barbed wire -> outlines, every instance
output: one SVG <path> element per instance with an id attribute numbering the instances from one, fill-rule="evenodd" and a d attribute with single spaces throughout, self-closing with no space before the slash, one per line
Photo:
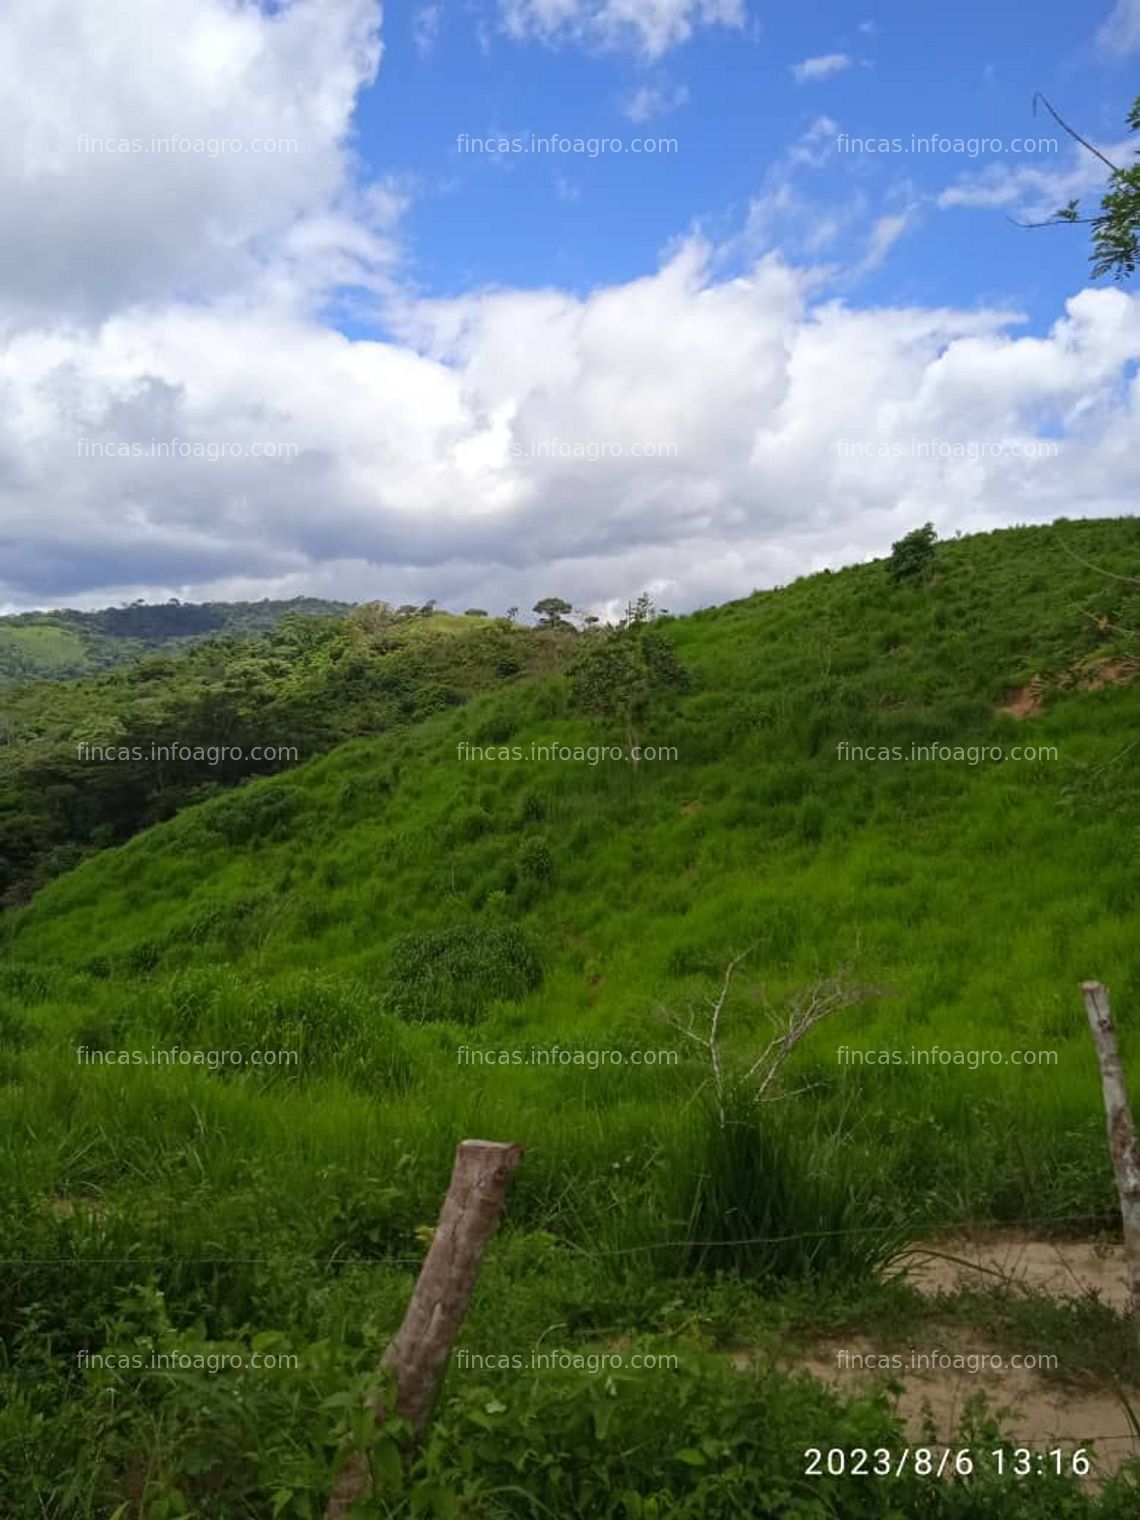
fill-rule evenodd
<path id="1" fill-rule="evenodd" d="M 887 1236 L 908 1234 L 908 1227 L 900 1221 L 877 1224 L 715 1240 L 675 1240 L 643 1242 L 627 1246 L 596 1249 L 581 1246 L 569 1239 L 555 1240 L 556 1244 L 585 1259 L 597 1259 L 660 1250 L 724 1249 L 878 1234 Z M 268 1265 L 315 1264 L 315 1255 L 244 1257 L 229 1255 L 201 1256 L 153 1256 L 92 1257 L 79 1253 L 64 1257 L 0 1257 L 0 1266 L 22 1265 L 201 1264 Z M 1086 1211 L 980 1222 L 960 1219 L 926 1222 L 921 1226 L 923 1233 L 901 1247 L 895 1256 L 923 1252 L 932 1232 L 991 1235 L 1005 1231 L 1064 1224 L 1089 1223 L 1093 1215 Z M 401 1265 L 422 1266 L 425 1257 L 344 1257 L 333 1253 L 329 1256 L 327 1265 L 392 1266 Z"/>

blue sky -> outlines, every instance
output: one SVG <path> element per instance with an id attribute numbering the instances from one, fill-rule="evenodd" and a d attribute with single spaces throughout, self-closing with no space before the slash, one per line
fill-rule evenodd
<path id="1" fill-rule="evenodd" d="M 85 0 L 79 27 L 71 0 L 6 0 L 0 82 L 6 108 L 0 191 L 0 609 L 307 594 L 502 609 L 555 593 L 603 616 L 645 590 L 678 612 L 886 552 L 897 537 L 929 519 L 941 534 L 1133 511 L 1140 489 L 1140 298 L 1133 287 L 1091 282 L 1084 229 L 1018 230 L 1076 195 L 1095 205 L 1106 171 L 1032 103 L 1037 90 L 1118 162 L 1132 155 L 1124 119 L 1140 85 L 1140 0 L 1073 5 L 766 5 L 757 0 L 113 0 Z M 530 137 L 565 137 L 569 152 L 463 151 L 461 140 Z M 858 151 L 856 139 L 901 140 L 902 151 Z M 950 147 L 909 152 L 911 139 L 935 136 Z M 644 138 L 673 141 L 672 151 L 633 152 Z"/>
<path id="2" fill-rule="evenodd" d="M 355 124 L 357 148 L 371 173 L 397 175 L 413 197 L 405 225 L 412 277 L 426 294 L 444 297 L 492 283 L 530 287 L 550 283 L 580 291 L 644 274 L 676 236 L 696 226 L 725 244 L 747 227 L 750 203 L 775 183 L 792 185 L 807 212 L 770 219 L 765 242 L 798 253 L 804 248 L 804 217 L 848 205 L 851 221 L 821 258 L 842 260 L 879 217 L 907 214 L 907 228 L 883 263 L 849 288 L 851 299 L 929 304 L 1015 303 L 1041 326 L 1084 273 L 1085 244 L 1070 231 L 1018 232 L 1006 218 L 1020 207 L 938 207 L 938 196 L 964 178 L 1029 168 L 1058 175 L 1080 152 L 1032 100 L 1042 90 L 1072 124 L 1102 143 L 1121 140 L 1126 109 L 1140 86 L 1135 59 L 1096 44 L 1096 13 L 1054 0 L 1026 8 L 967 0 L 949 7 L 898 2 L 857 8 L 825 1 L 805 7 L 749 5 L 743 26 L 705 25 L 688 41 L 652 59 L 632 32 L 616 41 L 565 36 L 511 38 L 496 23 L 495 6 L 443 1 L 434 7 L 389 8 L 381 75 L 361 97 Z M 816 145 L 822 151 L 837 137 L 991 139 L 986 151 L 873 155 L 832 151 L 817 165 L 788 166 L 786 157 L 822 117 L 836 124 Z M 532 135 L 588 139 L 676 138 L 675 152 L 483 155 L 458 150 L 458 138 Z M 797 84 L 793 67 L 809 58 L 846 60 L 825 76 Z M 992 151 L 1018 137 L 1054 140 L 1037 152 Z M 638 91 L 661 107 L 646 121 L 629 119 Z"/>

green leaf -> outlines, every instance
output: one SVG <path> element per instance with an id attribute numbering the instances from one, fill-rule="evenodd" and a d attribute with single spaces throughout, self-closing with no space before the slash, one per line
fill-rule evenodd
<path id="1" fill-rule="evenodd" d="M 404 1478 L 404 1469 L 400 1450 L 394 1442 L 387 1440 L 381 1440 L 376 1443 L 371 1454 L 373 1473 L 378 1486 L 396 1491 L 402 1486 Z"/>
<path id="2" fill-rule="evenodd" d="M 702 1467 L 707 1465 L 707 1459 L 701 1451 L 691 1447 L 686 1447 L 674 1453 L 675 1459 L 693 1467 Z"/>

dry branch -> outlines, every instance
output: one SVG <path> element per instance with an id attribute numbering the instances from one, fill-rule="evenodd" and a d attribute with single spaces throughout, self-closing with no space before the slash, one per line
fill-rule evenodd
<path id="1" fill-rule="evenodd" d="M 736 956 L 726 968 L 718 997 L 709 1000 L 710 1012 L 701 1028 L 693 1014 L 685 1025 L 667 1014 L 667 1022 L 707 1052 L 716 1108 L 721 1128 L 726 1124 L 730 1097 L 749 1087 L 754 1103 L 775 1101 L 779 1097 L 793 1096 L 773 1091 L 780 1073 L 792 1051 L 818 1023 L 847 1007 L 882 994 L 882 989 L 851 984 L 848 965 L 797 995 L 784 1010 L 782 1018 L 770 1012 L 768 1016 L 778 1031 L 741 1074 L 731 1079 L 727 1073 L 721 1043 L 723 1014 L 735 972 L 755 946 Z"/>

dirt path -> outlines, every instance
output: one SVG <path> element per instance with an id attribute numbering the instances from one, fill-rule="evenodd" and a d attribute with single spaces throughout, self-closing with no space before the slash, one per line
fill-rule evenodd
<path id="1" fill-rule="evenodd" d="M 1122 1245 L 1089 1241 L 1039 1240 L 1010 1231 L 976 1237 L 953 1237 L 907 1253 L 897 1263 L 913 1286 L 928 1296 L 965 1289 L 983 1290 L 1003 1282 L 1045 1292 L 1055 1298 L 1079 1298 L 1091 1292 L 1112 1307 L 1123 1312 L 1128 1308 L 1128 1288 Z"/>
<path id="2" fill-rule="evenodd" d="M 1036 1450 L 1096 1445 L 1095 1472 L 1106 1475 L 1140 1451 L 1125 1404 L 1113 1387 L 1075 1388 L 1028 1365 L 1012 1365 L 1017 1359 L 976 1335 L 967 1335 L 958 1321 L 946 1327 L 933 1323 L 923 1331 L 921 1345 L 885 1348 L 862 1336 L 851 1335 L 814 1344 L 788 1362 L 849 1395 L 892 1381 L 902 1386 L 896 1406 L 912 1440 L 925 1442 L 930 1421 L 940 1443 L 957 1446 L 959 1422 L 970 1398 L 983 1392 L 991 1410 L 1002 1411 L 1003 1430 Z M 1061 1299 L 1096 1294 L 1105 1303 L 1123 1312 L 1129 1305 L 1122 1248 L 1088 1241 L 1043 1241 L 1009 1232 L 976 1238 L 951 1238 L 908 1253 L 898 1262 L 908 1280 L 925 1295 L 1017 1285 Z M 1140 1410 L 1140 1389 L 1125 1390 L 1132 1407 Z M 743 1353 L 734 1360 L 742 1367 L 750 1359 Z"/>

